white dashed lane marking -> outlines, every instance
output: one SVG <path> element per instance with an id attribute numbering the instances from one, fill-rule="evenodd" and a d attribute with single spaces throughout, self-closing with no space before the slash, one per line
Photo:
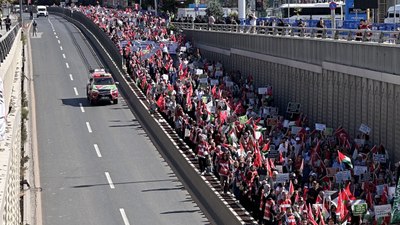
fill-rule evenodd
<path id="1" fill-rule="evenodd" d="M 66 67 L 69 68 L 69 64 L 67 63 L 66 62 Z"/>
<path id="2" fill-rule="evenodd" d="M 110 174 L 107 172 L 105 172 L 105 176 L 106 176 L 108 182 L 111 189 L 115 189 L 115 187 L 112 181 Z"/>
<path id="3" fill-rule="evenodd" d="M 130 225 L 130 224 L 127 217 L 124 209 L 122 208 L 119 209 L 125 225 Z"/>
<path id="4" fill-rule="evenodd" d="M 76 87 L 73 88 L 76 96 L 80 95 L 79 94 Z"/>
<path id="5" fill-rule="evenodd" d="M 89 122 L 86 122 L 86 125 L 89 133 L 92 133 L 92 130 Z"/>
<path id="6" fill-rule="evenodd" d="M 72 74 L 69 74 L 69 76 L 72 82 L 74 80 Z"/>
<path id="7" fill-rule="evenodd" d="M 61 52 L 63 49 L 63 47 L 61 45 L 60 48 Z"/>
<path id="8" fill-rule="evenodd" d="M 79 103 L 81 111 L 82 112 L 84 113 L 85 111 L 83 106 L 82 103 Z"/>
<path id="9" fill-rule="evenodd" d="M 99 148 L 97 144 L 94 144 L 94 146 L 96 153 L 99 158 L 103 157 L 102 156 L 100 152 Z"/>

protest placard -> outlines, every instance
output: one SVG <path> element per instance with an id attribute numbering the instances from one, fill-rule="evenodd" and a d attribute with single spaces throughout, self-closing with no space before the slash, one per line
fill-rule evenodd
<path id="1" fill-rule="evenodd" d="M 275 168 L 279 173 L 283 173 L 283 166 L 281 165 L 276 165 Z"/>
<path id="2" fill-rule="evenodd" d="M 209 66 L 207 67 L 208 71 L 213 71 L 213 66 Z"/>
<path id="3" fill-rule="evenodd" d="M 373 154 L 373 161 L 377 163 L 386 163 L 386 155 L 382 154 Z"/>
<path id="4" fill-rule="evenodd" d="M 266 157 L 270 158 L 275 159 L 279 156 L 279 152 L 277 150 L 273 149 L 270 148 L 270 151 L 268 152 L 268 156 Z"/>
<path id="5" fill-rule="evenodd" d="M 211 87 L 212 86 L 217 85 L 219 84 L 219 80 L 217 79 L 211 79 L 210 82 Z"/>
<path id="6" fill-rule="evenodd" d="M 324 131 L 326 129 L 326 125 L 324 124 L 316 123 L 315 125 L 315 129 L 319 131 Z"/>
<path id="7" fill-rule="evenodd" d="M 358 176 L 367 172 L 367 166 L 354 166 L 354 175 L 357 175 Z"/>
<path id="8" fill-rule="evenodd" d="M 336 173 L 335 175 L 336 181 L 336 183 L 341 183 L 351 179 L 351 174 L 349 170 L 344 170 L 346 171 L 341 171 Z"/>
<path id="9" fill-rule="evenodd" d="M 289 126 L 289 120 L 284 120 L 283 123 L 283 127 L 288 128 Z"/>
<path id="10" fill-rule="evenodd" d="M 184 47 L 180 47 L 180 52 L 186 52 L 186 49 L 188 48 Z"/>
<path id="11" fill-rule="evenodd" d="M 383 193 L 385 186 L 389 186 L 387 184 L 383 184 L 381 185 L 376 185 L 376 191 L 377 195 L 381 196 Z"/>
<path id="12" fill-rule="evenodd" d="M 292 128 L 291 126 L 291 131 L 292 135 L 297 135 L 297 133 L 303 128 L 301 127 L 293 126 Z"/>
<path id="13" fill-rule="evenodd" d="M 224 73 L 220 70 L 216 71 L 215 72 L 215 76 L 218 77 L 222 76 L 223 74 Z"/>
<path id="14" fill-rule="evenodd" d="M 285 183 L 283 182 L 289 181 L 289 173 L 278 173 L 276 177 L 276 182 L 279 183 Z"/>
<path id="15" fill-rule="evenodd" d="M 301 108 L 301 104 L 299 103 L 293 102 L 289 102 L 287 106 L 287 113 L 300 113 Z"/>
<path id="16" fill-rule="evenodd" d="M 208 78 L 200 78 L 199 81 L 201 84 L 207 84 L 208 82 Z"/>
<path id="17" fill-rule="evenodd" d="M 231 81 L 225 81 L 226 86 L 229 87 L 233 87 L 234 83 Z"/>
<path id="18" fill-rule="evenodd" d="M 240 124 L 245 124 L 248 120 L 247 115 L 245 115 L 240 117 L 239 116 L 239 120 Z"/>
<path id="19" fill-rule="evenodd" d="M 384 217 L 390 215 L 391 209 L 391 205 L 389 204 L 385 204 L 387 205 L 374 205 L 375 218 L 379 218 Z"/>
<path id="20" fill-rule="evenodd" d="M 353 208 L 352 211 L 354 216 L 357 216 L 365 214 L 367 211 L 367 205 L 366 203 L 362 203 L 360 204 L 356 204 L 351 207 Z"/>
<path id="21" fill-rule="evenodd" d="M 394 186 L 390 187 L 388 187 L 388 197 L 390 201 L 393 197 L 394 199 L 396 187 Z"/>
<path id="22" fill-rule="evenodd" d="M 169 75 L 167 74 L 163 74 L 162 76 L 164 81 L 166 81 L 167 82 L 169 78 Z"/>
<path id="23" fill-rule="evenodd" d="M 365 124 L 361 124 L 359 130 L 360 131 L 365 134 L 369 135 L 371 130 L 370 127 L 369 127 Z"/>
<path id="24" fill-rule="evenodd" d="M 196 75 L 202 75 L 203 74 L 203 70 L 201 69 L 196 69 L 195 72 Z"/>

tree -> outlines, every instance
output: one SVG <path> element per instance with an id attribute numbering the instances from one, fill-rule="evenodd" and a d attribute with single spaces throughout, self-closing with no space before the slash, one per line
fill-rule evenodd
<path id="1" fill-rule="evenodd" d="M 208 3 L 206 11 L 206 15 L 209 16 L 213 15 L 215 18 L 216 19 L 220 18 L 224 15 L 222 7 L 219 1 L 217 0 L 210 0 Z"/>

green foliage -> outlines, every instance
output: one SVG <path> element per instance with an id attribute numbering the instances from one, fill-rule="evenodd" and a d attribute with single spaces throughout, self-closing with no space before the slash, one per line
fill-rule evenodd
<path id="1" fill-rule="evenodd" d="M 222 7 L 219 1 L 217 0 L 210 0 L 208 3 L 206 11 L 206 15 L 208 16 L 212 16 L 211 15 L 215 17 L 215 19 L 221 18 L 224 15 Z"/>

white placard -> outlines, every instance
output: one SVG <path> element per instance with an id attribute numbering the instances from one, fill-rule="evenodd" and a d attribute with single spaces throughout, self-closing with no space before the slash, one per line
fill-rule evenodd
<path id="1" fill-rule="evenodd" d="M 297 135 L 297 133 L 303 128 L 301 127 L 293 126 L 292 125 L 291 130 L 292 135 Z"/>
<path id="2" fill-rule="evenodd" d="M 217 85 L 219 84 L 219 80 L 217 79 L 211 79 L 210 82 L 211 87 L 212 86 Z"/>
<path id="3" fill-rule="evenodd" d="M 217 71 L 215 71 L 215 76 L 218 77 L 222 76 L 223 74 L 223 72 L 219 70 Z"/>
<path id="4" fill-rule="evenodd" d="M 316 123 L 315 125 L 315 129 L 319 131 L 323 131 L 326 130 L 326 125 L 324 124 Z"/>
<path id="5" fill-rule="evenodd" d="M 258 88 L 258 94 L 262 94 L 261 95 L 263 94 L 267 94 L 268 90 L 268 88 L 266 87 L 262 87 Z"/>
<path id="6" fill-rule="evenodd" d="M 213 71 L 213 66 L 209 66 L 207 67 L 208 71 Z"/>
<path id="7" fill-rule="evenodd" d="M 369 135 L 371 130 L 366 124 L 361 124 L 359 130 L 360 131 L 365 134 Z"/>
<path id="8" fill-rule="evenodd" d="M 388 196 L 389 200 L 393 199 L 395 195 L 395 193 L 396 187 L 394 186 L 392 187 L 388 187 Z"/>
<path id="9" fill-rule="evenodd" d="M 373 154 L 373 161 L 376 162 L 382 163 L 386 163 L 386 155 L 382 154 Z"/>
<path id="10" fill-rule="evenodd" d="M 180 52 L 186 52 L 187 48 L 185 47 L 180 47 Z"/>
<path id="11" fill-rule="evenodd" d="M 341 171 L 336 173 L 335 178 L 336 176 L 336 183 L 341 183 L 351 179 L 351 174 L 349 170 L 344 170 L 346 171 Z"/>
<path id="12" fill-rule="evenodd" d="M 375 218 L 386 217 L 384 216 L 389 216 L 389 215 L 391 211 L 391 205 L 389 204 L 385 204 L 387 205 L 374 205 Z"/>
<path id="13" fill-rule="evenodd" d="M 258 131 L 255 132 L 255 137 L 257 140 L 261 137 L 262 133 Z"/>
<path id="14" fill-rule="evenodd" d="M 203 70 L 201 69 L 196 69 L 195 74 L 198 75 L 202 75 L 203 74 Z"/>
<path id="15" fill-rule="evenodd" d="M 283 166 L 281 165 L 275 165 L 275 169 L 279 172 L 277 173 L 283 173 Z"/>
<path id="16" fill-rule="evenodd" d="M 363 174 L 367 172 L 367 166 L 354 166 L 354 175 L 358 175 L 357 176 L 361 174 Z"/>
<path id="17" fill-rule="evenodd" d="M 201 78 L 199 79 L 200 83 L 205 84 L 209 83 L 208 82 L 208 78 Z"/>
<path id="18" fill-rule="evenodd" d="M 162 76 L 164 81 L 166 81 L 167 82 L 169 78 L 168 74 L 163 74 Z"/>
<path id="19" fill-rule="evenodd" d="M 376 185 L 376 191 L 377 195 L 381 196 L 383 193 L 385 186 L 387 186 L 387 184 L 383 184 L 381 185 Z"/>
<path id="20" fill-rule="evenodd" d="M 283 183 L 287 181 L 289 181 L 289 173 L 278 173 L 276 177 L 276 183 Z"/>
<path id="21" fill-rule="evenodd" d="M 283 127 L 288 128 L 289 126 L 289 120 L 284 120 L 283 123 Z"/>

